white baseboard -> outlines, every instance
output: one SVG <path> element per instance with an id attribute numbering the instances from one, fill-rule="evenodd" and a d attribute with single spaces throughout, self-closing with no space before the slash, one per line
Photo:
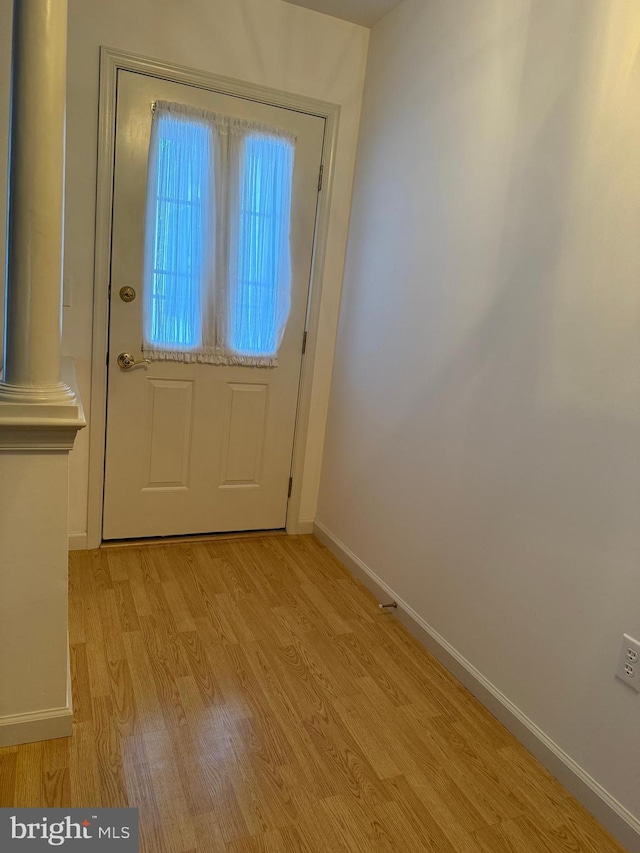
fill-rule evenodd
<path id="1" fill-rule="evenodd" d="M 313 533 L 345 566 L 350 572 L 381 600 L 394 600 L 398 606 L 395 614 L 401 623 L 548 769 L 631 853 L 640 853 L 640 821 L 633 815 L 568 755 L 480 672 L 427 623 L 385 582 L 322 524 L 315 521 Z"/>
<path id="2" fill-rule="evenodd" d="M 71 699 L 71 687 L 69 678 L 67 688 L 67 703 L 65 707 L 15 715 L 0 718 L 0 747 L 12 746 L 22 744 L 72 736 L 73 709 Z"/>
<path id="3" fill-rule="evenodd" d="M 4 747 L 71 736 L 73 719 L 72 685 L 70 667 L 70 655 L 67 655 L 66 703 L 64 707 L 8 716 L 0 717 L 0 747 Z"/>
<path id="4" fill-rule="evenodd" d="M 69 707 L 34 712 L 33 714 L 16 714 L 12 717 L 0 717 L 0 746 L 14 746 L 21 743 L 32 743 L 39 740 L 53 740 L 59 737 L 71 737 L 73 718 L 73 710 Z"/>
<path id="5" fill-rule="evenodd" d="M 0 718 L 0 747 L 10 746 L 71 736 L 72 728 L 73 711 L 70 707 L 66 707 L 27 714 L 16 715 L 8 717 Z"/>
<path id="6" fill-rule="evenodd" d="M 69 550 L 86 550 L 88 547 L 88 538 L 87 533 L 70 533 L 68 537 L 68 544 Z"/>

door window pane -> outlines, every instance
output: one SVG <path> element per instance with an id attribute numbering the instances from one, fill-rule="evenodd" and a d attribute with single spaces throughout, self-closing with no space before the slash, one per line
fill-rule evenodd
<path id="1" fill-rule="evenodd" d="M 153 348 L 182 351 L 198 348 L 202 338 L 202 305 L 206 227 L 210 216 L 208 208 L 212 205 L 210 131 L 205 125 L 177 116 L 166 114 L 158 118 L 156 144 L 151 148 L 150 178 L 147 229 L 146 285 L 150 292 L 145 321 L 145 339 Z"/>
<path id="2" fill-rule="evenodd" d="M 229 343 L 232 350 L 242 355 L 259 356 L 273 356 L 277 351 L 290 304 L 291 269 L 289 241 L 291 196 L 293 165 L 293 143 L 285 138 L 256 134 L 245 137 L 240 182 L 239 219 L 237 251 L 237 264 L 231 264 L 237 271 L 237 281 L 230 282 L 229 323 Z"/>

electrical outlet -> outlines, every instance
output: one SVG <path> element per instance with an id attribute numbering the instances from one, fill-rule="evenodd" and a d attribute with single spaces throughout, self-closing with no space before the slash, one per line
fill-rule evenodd
<path id="1" fill-rule="evenodd" d="M 638 692 L 640 692 L 640 642 L 624 633 L 616 675 L 619 678 Z"/>

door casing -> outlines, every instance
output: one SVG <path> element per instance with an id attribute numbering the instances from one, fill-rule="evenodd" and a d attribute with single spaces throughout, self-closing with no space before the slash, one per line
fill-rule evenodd
<path id="1" fill-rule="evenodd" d="M 111 218 L 113 196 L 117 76 L 119 70 L 128 70 L 167 80 L 321 116 L 325 119 L 325 133 L 322 160 L 322 190 L 319 194 L 306 326 L 307 344 L 302 364 L 292 462 L 292 487 L 287 516 L 287 533 L 302 533 L 298 522 L 304 473 L 304 461 L 308 432 L 321 296 L 337 135 L 340 110 L 338 105 L 281 91 L 102 46 L 100 58 L 99 124 L 94 277 L 94 299 L 91 386 L 87 548 L 98 548 L 102 541 L 102 527 L 107 389 L 108 307 L 111 253 Z"/>

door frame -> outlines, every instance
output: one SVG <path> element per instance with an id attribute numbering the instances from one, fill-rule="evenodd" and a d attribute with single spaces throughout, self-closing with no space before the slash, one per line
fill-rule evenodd
<path id="1" fill-rule="evenodd" d="M 107 401 L 107 360 L 109 327 L 109 290 L 111 270 L 111 244 L 115 151 L 117 77 L 120 70 L 131 71 L 224 94 L 300 111 L 325 119 L 325 131 L 322 155 L 322 189 L 319 193 L 306 318 L 306 347 L 302 359 L 292 459 L 292 488 L 288 503 L 286 529 L 288 533 L 311 532 L 300 528 L 299 519 L 308 431 L 325 258 L 340 106 L 330 103 L 103 46 L 100 50 L 100 67 L 94 280 L 93 332 L 91 384 L 87 540 L 87 548 L 98 548 L 102 541 L 102 525 Z"/>

